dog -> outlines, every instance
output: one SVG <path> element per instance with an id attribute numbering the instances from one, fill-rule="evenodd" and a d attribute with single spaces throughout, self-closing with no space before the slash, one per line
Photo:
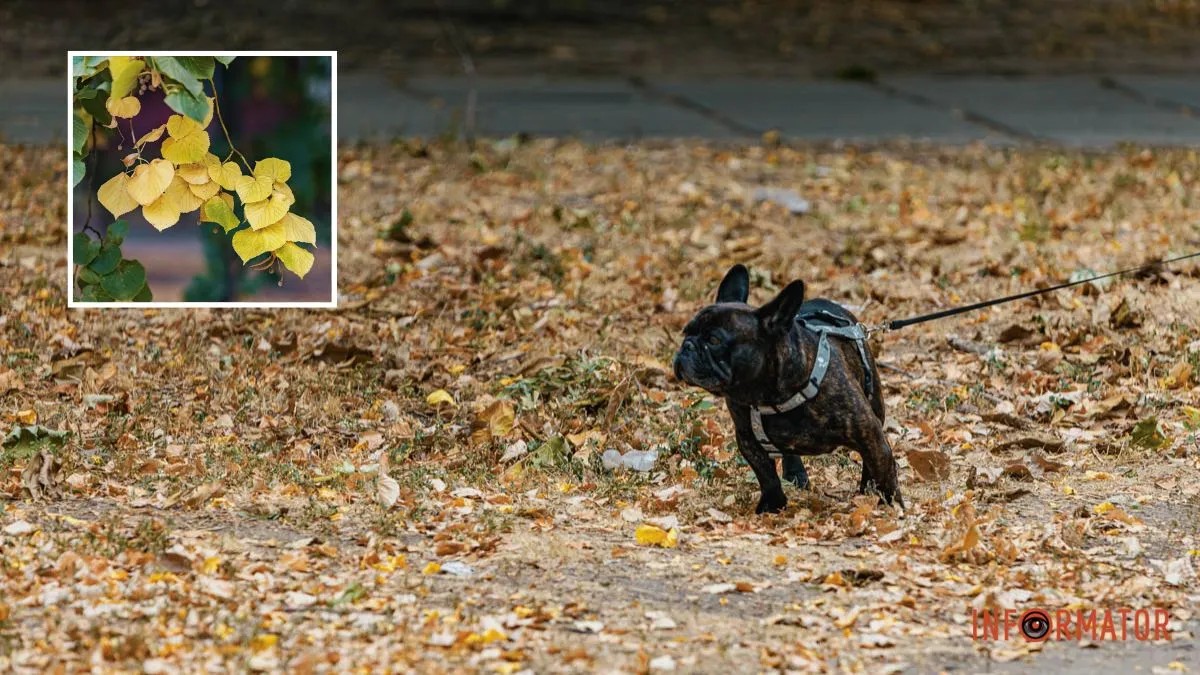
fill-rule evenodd
<path id="1" fill-rule="evenodd" d="M 851 311 L 827 299 L 805 300 L 805 283 L 793 280 L 772 300 L 758 309 L 749 305 L 749 272 L 741 263 L 730 268 L 719 286 L 715 303 L 701 309 L 685 326 L 683 341 L 672 366 L 677 379 L 724 398 L 734 423 L 739 451 L 755 474 L 762 494 L 755 513 L 778 513 L 788 504 L 773 458 L 783 457 L 784 478 L 805 489 L 810 485 L 801 457 L 830 453 L 841 446 L 856 450 L 862 457 L 861 493 L 876 492 L 888 503 L 903 508 L 894 456 L 883 429 L 885 417 L 880 381 L 873 356 L 866 345 L 866 331 Z"/>

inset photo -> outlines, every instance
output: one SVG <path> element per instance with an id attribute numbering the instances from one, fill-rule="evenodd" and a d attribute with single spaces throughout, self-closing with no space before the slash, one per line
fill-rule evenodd
<path id="1" fill-rule="evenodd" d="M 122 306 L 137 307 L 336 307 L 336 52 L 70 53 L 68 142 L 71 161 L 68 206 L 68 303 L 70 307 Z"/>

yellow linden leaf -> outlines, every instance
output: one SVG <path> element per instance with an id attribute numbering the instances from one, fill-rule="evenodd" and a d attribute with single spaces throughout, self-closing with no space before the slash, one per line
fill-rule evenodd
<path id="1" fill-rule="evenodd" d="M 291 173 L 291 167 L 289 162 L 276 158 L 267 158 L 256 162 L 254 170 L 254 176 L 266 176 L 271 178 L 276 181 L 285 182 L 290 179 Z"/>
<path id="2" fill-rule="evenodd" d="M 448 392 L 442 389 L 438 389 L 427 396 L 427 404 L 436 407 L 445 404 L 455 405 L 453 398 Z"/>
<path id="3" fill-rule="evenodd" d="M 196 210 L 200 207 L 204 200 L 193 194 L 187 182 L 177 175 L 176 175 L 164 196 L 172 200 L 181 213 L 188 213 Z"/>
<path id="4" fill-rule="evenodd" d="M 274 251 L 275 256 L 282 262 L 285 267 L 297 275 L 298 277 L 303 278 L 311 269 L 315 259 L 313 254 L 291 242 L 287 242 L 281 247 Z"/>
<path id="5" fill-rule="evenodd" d="M 236 181 L 242 177 L 241 169 L 236 163 L 232 162 L 221 163 L 219 159 L 214 156 L 210 155 L 205 159 L 205 164 L 210 178 L 217 183 L 224 189 L 233 191 L 236 187 Z"/>
<path id="6" fill-rule="evenodd" d="M 1093 507 L 1093 511 L 1097 514 L 1103 514 L 1114 510 L 1115 506 L 1110 502 L 1106 501 L 1096 505 Z"/>
<path id="7" fill-rule="evenodd" d="M 189 185 L 191 192 L 196 196 L 202 200 L 207 200 L 215 196 L 220 190 L 220 185 L 214 182 L 210 181 L 203 184 L 197 185 L 193 184 Z"/>
<path id="8" fill-rule="evenodd" d="M 176 165 L 188 164 L 202 161 L 208 153 L 210 142 L 209 135 L 199 123 L 192 119 L 181 115 L 173 115 L 168 118 L 167 129 L 171 142 L 164 141 L 162 148 L 162 156 Z"/>
<path id="9" fill-rule="evenodd" d="M 208 170 L 203 162 L 180 165 L 177 169 L 177 175 L 190 184 L 197 185 L 201 185 L 210 182 Z"/>
<path id="10" fill-rule="evenodd" d="M 259 230 L 278 223 L 288 212 L 288 205 L 273 193 L 269 199 L 245 204 L 244 211 L 245 218 L 253 229 Z"/>
<path id="11" fill-rule="evenodd" d="M 295 203 L 295 196 L 291 189 L 286 183 L 282 183 L 277 181 L 274 186 L 273 190 L 273 194 L 278 196 L 285 201 L 289 207 Z"/>
<path id="12" fill-rule="evenodd" d="M 181 211 L 169 194 L 165 193 L 151 204 L 144 206 L 142 210 L 143 216 L 150 224 L 160 231 L 167 229 L 180 221 Z"/>
<path id="13" fill-rule="evenodd" d="M 166 125 L 163 124 L 147 133 L 136 141 L 135 146 L 139 148 L 148 143 L 153 142 L 161 138 L 166 129 Z"/>
<path id="14" fill-rule="evenodd" d="M 140 204 L 146 206 L 154 202 L 162 196 L 171 183 L 175 175 L 175 168 L 169 161 L 157 159 L 149 163 L 141 165 L 136 168 L 133 176 L 129 179 L 127 187 L 130 196 Z"/>
<path id="15" fill-rule="evenodd" d="M 438 574 L 441 570 L 441 565 L 435 562 L 430 562 L 423 568 L 422 573 L 425 575 L 433 575 Z"/>
<path id="16" fill-rule="evenodd" d="M 232 196 L 223 193 L 207 200 L 201 210 L 201 221 L 213 222 L 222 226 L 226 233 L 230 232 L 240 224 L 240 220 L 235 215 L 232 208 Z"/>
<path id="17" fill-rule="evenodd" d="M 123 118 L 131 118 L 137 115 L 141 109 L 140 101 L 135 97 L 131 96 L 127 96 L 123 98 L 117 99 L 111 97 L 107 99 L 105 105 L 110 114 L 114 117 Z"/>
<path id="18" fill-rule="evenodd" d="M 133 89 L 144 66 L 144 62 L 140 59 L 124 56 L 114 56 L 109 58 L 109 68 L 112 80 L 109 96 L 113 98 L 120 99 L 128 96 Z"/>
<path id="19" fill-rule="evenodd" d="M 290 242 L 298 242 L 303 243 L 316 244 L 316 235 L 315 228 L 312 222 L 302 217 L 292 213 L 287 213 L 282 220 L 286 238 Z"/>
<path id="20" fill-rule="evenodd" d="M 235 190 L 243 203 L 248 204 L 265 200 L 272 194 L 274 180 L 268 176 L 240 176 L 234 182 Z"/>
<path id="21" fill-rule="evenodd" d="M 278 636 L 273 634 L 260 634 L 251 639 L 250 646 L 253 651 L 260 652 L 264 651 L 273 647 L 278 643 Z"/>
<path id="22" fill-rule="evenodd" d="M 129 177 L 124 172 L 120 172 L 101 186 L 98 191 L 98 200 L 114 217 L 118 217 L 137 208 L 139 204 L 128 192 Z"/>
<path id="23" fill-rule="evenodd" d="M 656 526 L 647 524 L 643 524 L 638 526 L 635 533 L 636 540 L 639 545 L 663 545 L 667 540 L 668 536 L 668 532 Z"/>
<path id="24" fill-rule="evenodd" d="M 207 112 L 201 123 L 201 127 L 207 129 L 212 120 L 214 112 L 214 97 L 205 97 L 208 107 Z"/>
<path id="25" fill-rule="evenodd" d="M 260 255 L 277 249 L 287 243 L 282 225 L 277 225 L 260 230 L 246 229 L 233 234 L 232 246 L 244 263 Z"/>

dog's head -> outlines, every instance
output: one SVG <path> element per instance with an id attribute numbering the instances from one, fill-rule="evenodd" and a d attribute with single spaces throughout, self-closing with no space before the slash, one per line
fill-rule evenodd
<path id="1" fill-rule="evenodd" d="M 700 310 L 684 328 L 684 339 L 674 362 L 674 372 L 679 379 L 717 395 L 729 395 L 735 392 L 759 389 L 764 393 L 775 390 L 777 355 L 788 352 L 788 336 L 804 298 L 805 288 L 802 281 L 793 281 L 768 303 L 757 309 L 746 304 L 749 293 L 749 273 L 745 266 L 738 264 L 731 268 L 719 286 L 715 303 Z"/>

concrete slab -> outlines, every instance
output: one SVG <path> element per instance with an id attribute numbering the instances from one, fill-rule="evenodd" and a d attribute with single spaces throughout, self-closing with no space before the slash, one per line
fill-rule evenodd
<path id="1" fill-rule="evenodd" d="M 437 123 L 434 111 L 421 101 L 405 94 L 399 90 L 384 77 L 368 73 L 355 73 L 338 77 L 338 139 L 348 141 L 370 141 L 389 140 L 398 136 L 410 136 L 419 135 L 427 138 L 436 134 Z"/>
<path id="2" fill-rule="evenodd" d="M 875 141 L 900 137 L 956 143 L 984 140 L 1001 140 L 997 134 L 957 117 L 950 112 L 924 107 L 890 95 L 864 84 L 845 82 L 791 80 L 742 80 L 717 82 L 688 82 L 650 81 L 651 88 L 699 104 L 759 133 L 778 128 L 787 137 L 817 140 L 835 139 Z"/>
<path id="3" fill-rule="evenodd" d="M 0 81 L 0 137 L 4 142 L 22 144 L 42 144 L 66 141 L 66 135 L 68 95 L 65 80 L 45 79 Z"/>
<path id="4" fill-rule="evenodd" d="M 1140 75 L 1136 76 L 1122 76 L 1114 78 L 1118 83 L 1135 91 L 1153 101 L 1163 104 L 1176 104 L 1189 107 L 1194 110 L 1200 111 L 1200 77 L 1192 76 L 1167 76 Z"/>
<path id="5" fill-rule="evenodd" d="M 476 83 L 476 116 L 477 134 L 493 136 L 503 136 L 521 132 L 542 136 L 572 136 L 590 140 L 635 140 L 641 138 L 683 137 L 726 138 L 736 135 L 728 128 L 697 113 L 647 96 L 621 80 L 564 80 L 540 78 L 490 78 Z M 442 130 L 462 124 L 472 83 L 468 78 L 421 78 L 410 81 L 405 88 L 408 94 L 428 102 L 435 111 L 438 126 Z"/>
<path id="6" fill-rule="evenodd" d="M 1096 78 L 1083 75 L 1032 79 L 1012 79 L 969 77 L 936 78 L 932 77 L 888 78 L 887 83 L 899 90 L 923 96 L 945 107 L 967 110 L 1040 139 L 1075 147 L 1105 147 L 1124 142 L 1158 145 L 1200 145 L 1200 121 L 1141 103 L 1116 91 L 1102 87 Z"/>

